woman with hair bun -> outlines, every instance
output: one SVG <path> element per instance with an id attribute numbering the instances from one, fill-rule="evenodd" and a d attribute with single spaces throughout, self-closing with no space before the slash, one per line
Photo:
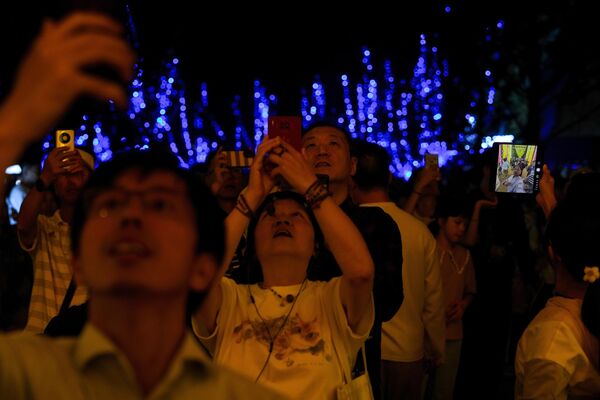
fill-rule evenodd
<path id="1" fill-rule="evenodd" d="M 529 325 L 519 341 L 515 363 L 516 382 L 515 387 L 515 399 L 563 399 L 600 398 L 599 350 L 600 326 L 600 212 L 596 199 L 572 196 L 556 206 L 551 212 L 545 236 L 545 242 L 549 258 L 555 270 L 556 276 L 555 294 Z M 552 193 L 549 189 L 545 194 Z"/>

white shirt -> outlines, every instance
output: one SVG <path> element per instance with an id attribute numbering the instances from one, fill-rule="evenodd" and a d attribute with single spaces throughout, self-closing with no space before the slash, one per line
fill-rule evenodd
<path id="1" fill-rule="evenodd" d="M 361 206 L 379 207 L 394 219 L 402 235 L 402 247 L 403 261 L 402 272 L 404 296 L 404 301 L 395 316 L 389 321 L 382 324 L 382 359 L 392 361 L 408 362 L 417 361 L 423 358 L 425 353 L 425 346 L 433 352 L 434 356 L 443 358 L 445 347 L 445 323 L 443 294 L 439 263 L 439 259 L 436 252 L 436 242 L 426 225 L 391 202 L 361 204 Z"/>
<path id="2" fill-rule="evenodd" d="M 598 341 L 587 329 L 580 318 L 582 301 L 578 299 L 570 299 L 562 297 L 553 297 L 528 326 L 519 341 L 515 361 L 515 399 L 567 399 L 579 396 L 600 396 L 600 376 L 598 372 Z"/>
<path id="3" fill-rule="evenodd" d="M 223 301 L 217 319 L 217 327 L 210 336 L 202 335 L 202 327 L 194 319 L 194 330 L 213 356 L 215 362 L 231 369 L 255 381 L 260 376 L 259 383 L 293 399 L 334 400 L 336 387 L 344 382 L 344 370 L 354 364 L 357 352 L 366 339 L 373 324 L 374 310 L 372 301 L 354 332 L 348 325 L 339 294 L 340 278 L 335 278 L 328 282 L 305 281 L 305 285 L 297 285 L 262 289 L 257 285 L 239 285 L 230 279 L 222 278 Z M 289 294 L 295 298 L 291 303 L 284 300 Z M 281 298 L 273 293 L 271 288 L 280 294 Z"/>
<path id="4" fill-rule="evenodd" d="M 62 338 L 51 338 L 26 332 L 8 335 L 0 335 L 0 395 L 1 399 L 22 400 L 28 399 L 135 400 L 144 398 L 148 400 L 223 399 L 277 399 L 281 397 L 249 381 L 241 376 L 218 367 L 211 362 L 191 334 L 187 332 L 163 376 L 150 393 L 144 397 L 129 361 L 110 339 L 92 325 L 88 323 L 78 337 Z"/>
<path id="5" fill-rule="evenodd" d="M 38 215 L 37 220 L 37 233 L 33 243 L 30 248 L 24 246 L 19 236 L 19 240 L 22 248 L 29 253 L 33 260 L 34 274 L 34 279 L 29 308 L 28 320 L 25 330 L 34 333 L 42 333 L 47 324 L 59 311 L 73 276 L 71 262 L 70 231 L 69 224 L 62 220 L 59 209 L 52 216 Z M 84 287 L 78 286 L 72 298 L 71 305 L 78 305 L 84 303 L 87 299 L 87 292 Z"/>

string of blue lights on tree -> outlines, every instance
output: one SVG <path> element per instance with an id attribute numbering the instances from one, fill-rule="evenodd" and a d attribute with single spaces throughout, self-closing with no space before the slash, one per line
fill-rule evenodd
<path id="1" fill-rule="evenodd" d="M 440 165 L 455 162 L 462 165 L 468 156 L 489 148 L 495 139 L 480 132 L 477 124 L 480 99 L 485 99 L 488 113 L 493 110 L 496 90 L 490 69 L 484 71 L 487 82 L 484 94 L 473 89 L 473 100 L 465 114 L 465 126 L 450 143 L 441 139 L 444 128 L 444 86 L 449 74 L 449 65 L 441 56 L 437 47 L 429 44 L 425 35 L 420 35 L 420 50 L 410 79 L 398 79 L 388 59 L 381 66 L 373 64 L 371 50 L 362 48 L 361 76 L 354 77 L 342 72 L 338 82 L 324 82 L 317 76 L 308 88 L 300 88 L 302 96 L 298 111 L 306 125 L 320 119 L 335 120 L 349 130 L 353 137 L 375 142 L 387 149 L 392 157 L 391 171 L 398 177 L 408 179 L 414 169 L 423 166 L 425 152 L 438 154 Z M 76 146 L 91 146 L 99 162 L 109 160 L 116 149 L 145 149 L 157 144 L 168 146 L 186 168 L 204 162 L 209 153 L 219 148 L 240 149 L 255 149 L 266 133 L 268 116 L 277 114 L 277 95 L 272 93 L 259 80 L 255 80 L 253 89 L 252 126 L 246 126 L 241 104 L 242 95 L 235 96 L 231 105 L 234 130 L 227 133 L 210 109 L 208 84 L 202 83 L 199 88 L 199 100 L 191 103 L 187 100 L 188 89 L 178 70 L 179 58 L 173 57 L 163 63 L 163 71 L 155 82 L 146 78 L 141 61 L 137 68 L 137 74 L 130 87 L 130 106 L 127 113 L 135 132 L 117 132 L 105 118 L 84 115 L 76 133 Z M 326 92 L 341 90 L 343 105 L 328 103 Z M 44 152 L 49 152 L 53 138 L 50 134 L 43 143 Z M 502 24 L 498 23 L 497 28 L 502 30 Z"/>

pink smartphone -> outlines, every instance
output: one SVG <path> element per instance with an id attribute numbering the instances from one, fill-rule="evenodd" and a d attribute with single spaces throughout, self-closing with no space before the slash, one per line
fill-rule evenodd
<path id="1" fill-rule="evenodd" d="M 296 150 L 301 151 L 301 117 L 297 116 L 270 116 L 268 119 L 268 133 L 270 138 L 281 137 L 287 143 L 294 147 Z"/>

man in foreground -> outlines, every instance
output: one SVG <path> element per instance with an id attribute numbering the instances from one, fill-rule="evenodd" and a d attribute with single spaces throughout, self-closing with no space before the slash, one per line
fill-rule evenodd
<path id="1" fill-rule="evenodd" d="M 85 285 L 90 293 L 88 322 L 79 336 L 67 339 L 52 339 L 21 334 L 0 337 L 0 392 L 4 397 L 13 399 L 34 398 L 113 398 L 117 399 L 158 398 L 274 398 L 269 393 L 236 375 L 214 367 L 186 327 L 186 318 L 199 304 L 213 280 L 224 251 L 224 232 L 222 220 L 218 217 L 216 201 L 205 186 L 200 185 L 169 156 L 130 152 L 100 166 L 88 182 L 75 207 L 71 233 L 74 273 L 79 285 Z"/>

